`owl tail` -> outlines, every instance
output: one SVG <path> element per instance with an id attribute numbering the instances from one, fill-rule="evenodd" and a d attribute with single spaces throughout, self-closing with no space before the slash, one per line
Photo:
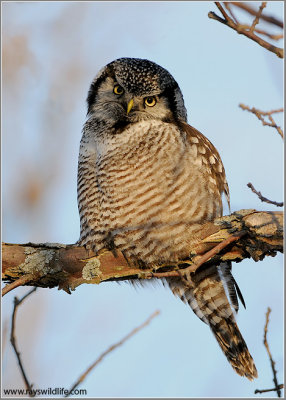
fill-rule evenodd
<path id="1" fill-rule="evenodd" d="M 174 294 L 180 297 L 182 301 L 190 305 L 195 314 L 210 327 L 218 343 L 231 365 L 238 374 L 252 380 L 258 376 L 254 362 L 249 352 L 246 344 L 237 326 L 232 308 L 237 312 L 238 306 L 237 294 L 244 305 L 244 302 L 239 289 L 231 273 L 231 267 L 227 264 L 223 264 L 218 267 L 214 266 L 209 266 L 206 268 L 200 268 L 196 273 L 192 275 L 192 281 L 189 285 L 185 282 L 179 279 L 168 279 L 168 283 Z"/>
<path id="2" fill-rule="evenodd" d="M 258 376 L 256 368 L 253 360 L 250 354 L 246 344 L 240 332 L 236 323 L 232 321 L 226 319 L 221 321 L 220 326 L 211 326 L 211 329 L 215 336 L 221 348 L 234 370 L 241 376 L 245 376 L 251 381 Z"/>

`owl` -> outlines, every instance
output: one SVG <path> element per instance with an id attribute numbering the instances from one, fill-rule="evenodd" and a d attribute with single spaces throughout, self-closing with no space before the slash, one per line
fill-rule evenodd
<path id="1" fill-rule="evenodd" d="M 134 58 L 120 58 L 106 65 L 97 75 L 91 84 L 87 98 L 88 111 L 80 145 L 78 169 L 78 200 L 81 228 L 78 244 L 97 252 L 103 249 L 119 250 L 129 259 L 138 260 L 148 266 L 167 262 L 171 263 L 188 257 L 190 248 L 198 242 L 201 225 L 223 215 L 222 198 L 224 193 L 229 201 L 229 191 L 224 168 L 218 152 L 211 142 L 195 128 L 187 124 L 187 115 L 182 93 L 176 81 L 168 71 L 155 63 L 147 60 Z M 238 296 L 243 300 L 238 287 L 231 273 L 231 266 L 225 263 L 218 266 L 201 266 L 191 278 L 166 278 L 165 283 L 183 302 L 187 303 L 201 320 L 208 325 L 229 362 L 237 373 L 251 380 L 257 376 L 256 367 L 236 323 L 235 314 L 238 310 Z"/>

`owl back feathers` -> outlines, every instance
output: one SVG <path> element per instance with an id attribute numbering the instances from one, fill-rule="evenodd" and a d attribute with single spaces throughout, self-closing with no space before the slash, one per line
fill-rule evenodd
<path id="1" fill-rule="evenodd" d="M 210 188 L 215 185 L 218 189 L 220 194 L 224 193 L 226 197 L 229 209 L 230 209 L 230 200 L 229 189 L 227 181 L 224 167 L 219 154 L 217 150 L 213 144 L 200 132 L 196 129 L 190 125 L 184 122 L 180 122 L 179 125 L 184 133 L 185 132 L 188 141 L 191 146 L 195 146 L 197 150 L 197 154 L 202 160 L 202 164 L 207 172 L 207 181 Z"/>

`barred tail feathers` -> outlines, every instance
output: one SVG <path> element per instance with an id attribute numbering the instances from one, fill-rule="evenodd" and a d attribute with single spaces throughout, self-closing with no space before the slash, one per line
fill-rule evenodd
<path id="1" fill-rule="evenodd" d="M 258 376 L 256 368 L 253 360 L 250 354 L 246 344 L 241 334 L 237 325 L 234 321 L 225 319 L 227 320 L 223 320 L 218 324 L 221 326 L 211 326 L 211 329 L 217 341 L 229 362 L 233 368 L 240 376 L 244 376 L 251 381 Z"/>
<path id="2" fill-rule="evenodd" d="M 188 285 L 180 279 L 168 279 L 168 283 L 173 293 L 181 298 L 181 300 L 190 305 L 195 314 L 210 327 L 218 343 L 231 365 L 238 374 L 252 380 L 258 376 L 254 362 L 249 352 L 246 344 L 237 326 L 232 308 L 236 311 L 238 310 L 238 303 L 236 293 L 237 289 L 237 285 L 233 278 L 228 264 L 222 264 L 220 267 L 212 266 L 198 270 L 192 277 L 192 282 Z M 242 296 L 239 290 L 238 292 L 239 297 Z"/>

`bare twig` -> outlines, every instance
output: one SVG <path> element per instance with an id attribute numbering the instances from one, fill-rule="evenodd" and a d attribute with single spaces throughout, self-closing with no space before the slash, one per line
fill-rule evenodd
<path id="1" fill-rule="evenodd" d="M 268 354 L 270 361 L 273 374 L 273 380 L 275 387 L 277 391 L 278 397 L 281 397 L 281 392 L 279 388 L 278 389 L 277 372 L 275 368 L 275 363 L 272 357 L 268 343 L 267 338 L 268 328 L 269 320 L 269 316 L 271 311 L 272 310 L 268 307 L 266 315 L 266 321 L 264 331 L 264 344 Z"/>
<path id="2" fill-rule="evenodd" d="M 267 351 L 270 361 L 273 374 L 273 380 L 275 387 L 274 391 L 275 390 L 277 393 L 278 397 L 281 397 L 281 385 L 278 384 L 277 376 L 277 372 L 275 368 L 275 363 L 272 357 L 269 347 L 267 339 L 268 327 L 269 321 L 269 317 L 271 310 L 268 306 L 268 308 L 266 314 L 266 321 L 264 329 L 264 338 L 263 342 Z M 269 389 L 263 390 L 256 389 L 254 393 L 259 393 L 267 391 L 271 391 L 274 389 Z"/>
<path id="3" fill-rule="evenodd" d="M 267 32 L 266 31 L 255 27 L 254 32 L 266 36 L 271 39 L 277 41 L 283 38 L 285 36 L 282 34 L 274 34 Z M 251 27 L 251 25 L 247 24 L 240 24 L 239 22 L 235 22 L 239 25 L 240 29 L 241 29 L 249 31 Z M 233 19 L 236 17 L 232 14 L 230 9 L 228 9 L 229 12 Z M 237 19 L 234 20 L 237 21 Z"/>
<path id="4" fill-rule="evenodd" d="M 246 11 L 251 15 L 257 15 L 257 11 L 248 4 L 245 2 L 229 2 L 229 4 L 233 5 Z M 267 22 L 277 26 L 283 29 L 283 22 L 272 16 L 271 16 L 263 14 L 260 17 L 260 19 L 262 19 Z"/>
<path id="5" fill-rule="evenodd" d="M 278 109 L 269 111 L 262 111 L 254 107 L 251 108 L 241 103 L 240 102 L 239 107 L 243 110 L 245 110 L 250 112 L 254 114 L 261 121 L 264 126 L 269 126 L 275 128 L 281 137 L 284 138 L 284 135 L 282 129 L 275 122 L 272 116 L 274 114 L 283 112 L 285 110 L 282 108 Z M 266 122 L 264 117 L 268 117 L 270 122 Z"/>
<path id="6" fill-rule="evenodd" d="M 283 38 L 285 36 L 282 34 L 272 34 L 260 29 L 256 28 L 255 27 L 255 32 L 268 37 L 273 40 L 276 40 L 277 41 Z"/>
<path id="7" fill-rule="evenodd" d="M 284 203 L 282 202 L 278 202 L 270 200 L 265 197 L 260 193 L 262 192 L 257 191 L 252 184 L 252 183 L 249 182 L 247 185 L 252 191 L 252 192 L 256 194 L 262 202 L 264 202 L 275 205 L 279 207 L 283 207 Z"/>
<path id="8" fill-rule="evenodd" d="M 209 12 L 208 17 L 226 25 L 233 29 L 239 34 L 241 34 L 256 42 L 261 46 L 274 53 L 280 58 L 284 58 L 284 50 L 281 48 L 275 46 L 258 36 L 254 33 L 255 27 L 259 21 L 262 16 L 261 14 L 266 2 L 263 2 L 258 12 L 254 14 L 256 17 L 249 29 L 239 23 L 232 12 L 230 17 L 225 10 L 220 2 L 215 2 L 215 4 L 221 13 L 223 18 L 219 16 L 214 12 Z M 225 6 L 228 11 L 230 6 Z"/>
<path id="9" fill-rule="evenodd" d="M 73 390 L 81 384 L 89 373 L 103 360 L 105 356 L 120 346 L 138 332 L 150 323 L 152 319 L 160 314 L 160 310 L 157 310 L 143 323 L 131 331 L 131 332 L 118 342 L 111 346 L 99 356 L 95 362 L 89 366 L 85 372 L 81 375 L 71 388 L 68 393 L 65 397 L 69 397 L 69 396 Z"/>
<path id="10" fill-rule="evenodd" d="M 254 393 L 256 394 L 261 393 L 273 391 L 277 391 L 277 389 L 278 387 L 278 389 L 282 389 L 284 388 L 284 384 L 281 384 L 276 388 L 259 390 L 260 389 L 256 389 Z"/>
<path id="11" fill-rule="evenodd" d="M 237 18 L 232 11 L 231 7 L 230 6 L 231 2 L 229 1 L 224 1 L 223 4 L 236 24 L 239 24 L 239 22 Z"/>
<path id="12" fill-rule="evenodd" d="M 239 22 L 237 18 L 232 11 L 230 6 L 231 2 L 224 2 L 224 5 L 225 7 L 228 11 L 231 16 L 237 25 L 238 23 L 239 25 Z"/>
<path id="13" fill-rule="evenodd" d="M 17 347 L 15 334 L 16 326 L 16 313 L 19 305 L 38 288 L 35 287 L 19 300 L 16 296 L 14 299 L 14 307 L 13 311 L 12 316 L 11 330 L 10 341 L 15 352 L 21 372 L 25 383 L 26 389 L 28 390 L 29 394 L 30 397 L 34 397 L 36 395 L 32 393 L 32 387 L 33 385 L 29 383 L 26 373 L 24 369 L 20 354 Z"/>
<path id="14" fill-rule="evenodd" d="M 254 32 L 256 26 L 259 22 L 259 20 L 261 17 L 263 9 L 266 7 L 267 3 L 268 2 L 262 2 L 257 13 L 249 30 L 249 32 Z"/>
<path id="15" fill-rule="evenodd" d="M 223 7 L 220 3 L 221 2 L 215 2 L 215 4 L 222 14 L 226 22 L 230 23 L 233 22 L 226 12 L 225 11 Z"/>

